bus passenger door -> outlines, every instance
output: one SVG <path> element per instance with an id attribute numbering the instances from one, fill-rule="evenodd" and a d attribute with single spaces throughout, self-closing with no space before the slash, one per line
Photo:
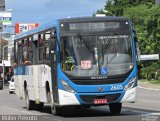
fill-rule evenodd
<path id="1" fill-rule="evenodd" d="M 52 88 L 53 101 L 54 103 L 58 103 L 58 83 L 57 80 L 58 82 L 57 77 L 57 59 L 56 55 L 57 57 L 56 52 L 56 41 L 57 37 L 56 39 L 56 34 L 54 30 L 51 32 L 50 47 L 50 58 L 51 62 L 50 60 L 51 66 L 51 74 Z"/>

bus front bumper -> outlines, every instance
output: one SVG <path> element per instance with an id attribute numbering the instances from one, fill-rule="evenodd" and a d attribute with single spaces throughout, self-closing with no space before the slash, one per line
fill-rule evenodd
<path id="1" fill-rule="evenodd" d="M 106 105 L 110 103 L 124 103 L 122 102 L 132 103 L 136 101 L 137 93 L 136 94 L 137 90 L 137 87 L 135 87 L 129 90 L 126 90 L 113 92 L 97 93 L 72 93 L 62 90 L 59 89 L 58 91 L 59 93 L 59 103 L 61 106 L 66 105 Z M 107 100 L 107 104 L 106 102 L 101 104 L 95 104 L 95 99 L 102 100 L 100 99 L 105 99 Z"/>

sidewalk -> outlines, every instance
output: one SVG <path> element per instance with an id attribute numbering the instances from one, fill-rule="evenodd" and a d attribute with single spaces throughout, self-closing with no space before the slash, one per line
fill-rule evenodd
<path id="1" fill-rule="evenodd" d="M 139 80 L 138 81 L 138 85 L 139 87 L 148 88 L 156 89 L 160 89 L 160 85 L 158 84 L 154 84 L 147 82 L 143 82 Z"/>

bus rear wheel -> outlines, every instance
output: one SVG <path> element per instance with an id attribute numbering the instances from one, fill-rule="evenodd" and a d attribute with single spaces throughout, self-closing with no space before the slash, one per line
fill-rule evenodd
<path id="1" fill-rule="evenodd" d="M 3 88 L 3 82 L 0 82 L 0 90 L 4 89 Z"/>
<path id="2" fill-rule="evenodd" d="M 113 104 L 109 104 L 110 111 L 112 115 L 115 115 L 120 114 L 122 106 L 122 103 L 111 103 Z"/>

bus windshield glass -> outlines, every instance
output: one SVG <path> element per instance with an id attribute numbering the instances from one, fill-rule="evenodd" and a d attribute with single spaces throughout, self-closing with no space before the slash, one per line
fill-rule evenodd
<path id="1" fill-rule="evenodd" d="M 63 71 L 64 72 L 68 75 L 72 76 L 73 77 L 83 77 L 102 76 L 106 76 L 119 75 L 124 74 L 130 71 L 133 67 L 133 57 L 132 48 L 131 35 L 129 34 L 125 34 L 107 35 L 103 35 L 99 34 L 95 35 L 83 35 L 79 33 L 75 36 L 65 36 L 61 37 L 61 67 Z"/>

